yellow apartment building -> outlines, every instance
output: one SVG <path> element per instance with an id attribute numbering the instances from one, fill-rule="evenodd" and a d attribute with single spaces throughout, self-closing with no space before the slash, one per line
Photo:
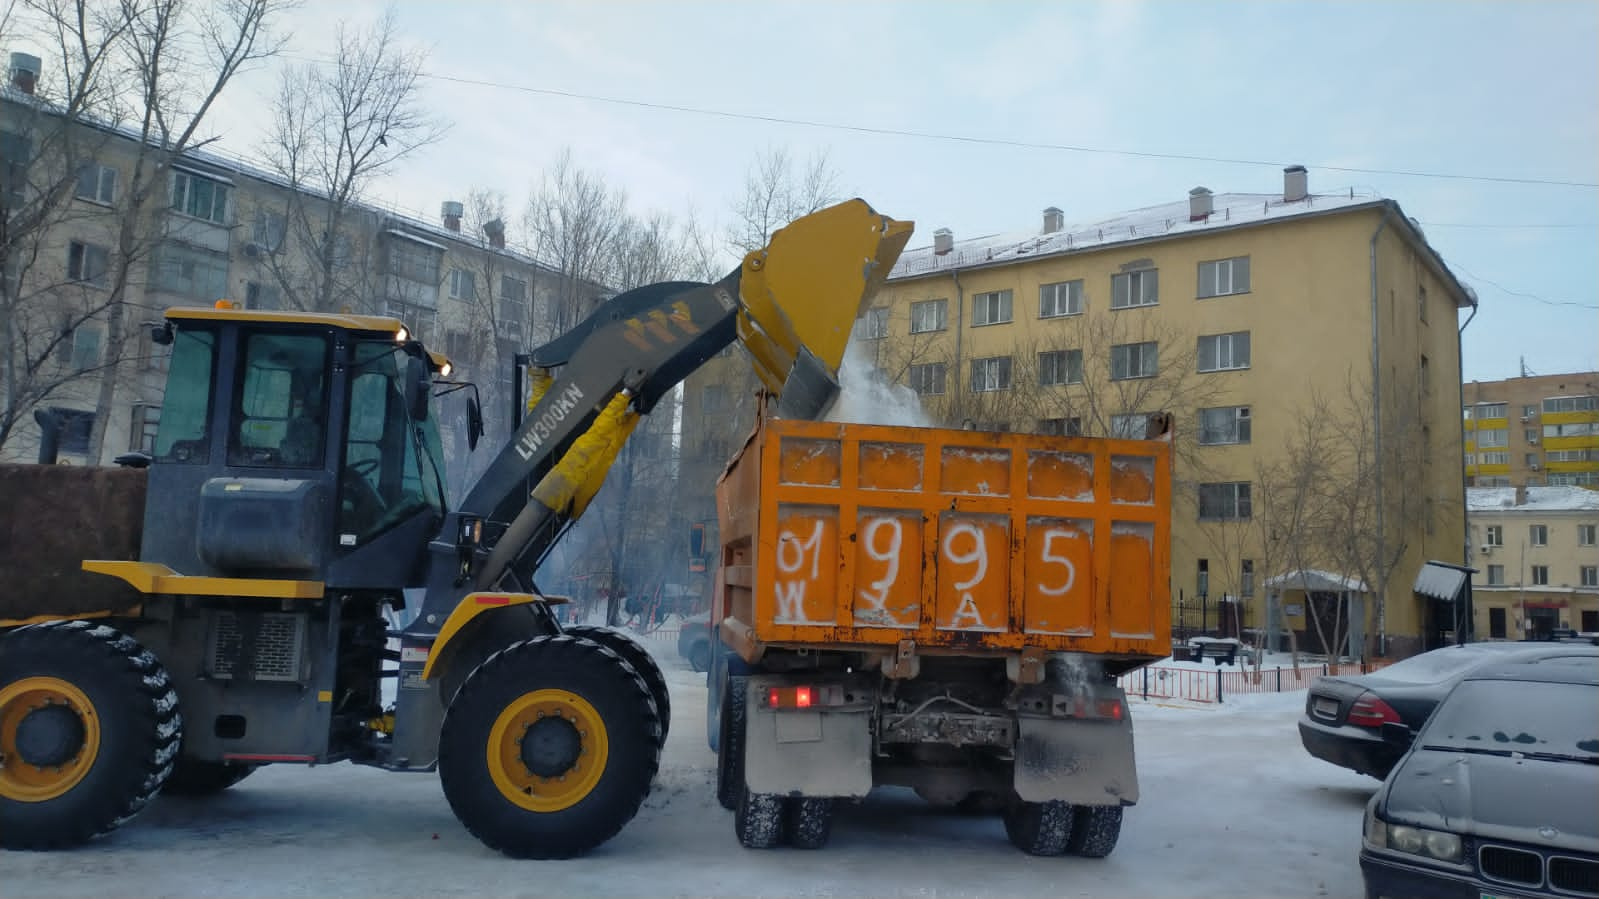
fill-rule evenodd
<path id="1" fill-rule="evenodd" d="M 1599 635 L 1599 532 L 1599 492 L 1572 486 L 1519 486 L 1494 488 L 1468 487 L 1468 509 L 1473 556 L 1473 604 L 1477 639 L 1547 638 L 1554 629 L 1571 629 Z"/>
<path id="2" fill-rule="evenodd" d="M 947 228 L 935 229 L 930 244 L 906 250 L 855 332 L 886 379 L 914 389 L 936 424 L 1087 436 L 1141 436 L 1147 413 L 1172 412 L 1177 423 L 1171 593 L 1178 630 L 1272 635 L 1308 651 L 1402 656 L 1423 649 L 1427 607 L 1410 592 L 1417 570 L 1427 560 L 1463 561 L 1465 548 L 1458 312 L 1476 302 L 1395 201 L 1350 192 L 1311 193 L 1304 168 L 1285 169 L 1281 193 L 1214 193 L 1201 186 L 1172 202 L 1075 225 L 1059 207 L 1046 208 L 1037 228 L 961 239 Z M 684 407 L 685 484 L 711 483 L 725 456 L 701 451 L 704 441 L 741 440 L 748 414 L 705 409 L 747 389 L 732 364 L 691 378 Z M 708 496 L 686 499 L 714 523 Z M 1315 506 L 1314 528 L 1294 513 Z"/>
<path id="3" fill-rule="evenodd" d="M 1599 489 L 1599 372 L 1581 372 L 1466 383 L 1462 391 L 1467 484 L 1480 487 L 1571 486 Z"/>

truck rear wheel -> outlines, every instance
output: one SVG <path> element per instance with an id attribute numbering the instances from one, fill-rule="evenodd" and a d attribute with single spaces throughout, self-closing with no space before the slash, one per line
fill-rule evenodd
<path id="1" fill-rule="evenodd" d="M 75 845 L 111 831 L 141 811 L 168 779 L 183 729 L 176 694 L 158 659 L 132 638 L 111 627 L 83 621 L 58 621 L 21 628 L 0 637 L 0 847 L 11 849 L 48 849 Z"/>
<path id="2" fill-rule="evenodd" d="M 1058 856 L 1065 852 L 1072 833 L 1073 821 L 1073 807 L 1062 801 L 1055 800 L 1043 802 L 1016 802 L 1006 813 L 1004 818 L 1007 834 L 1013 845 L 1027 853 L 1039 856 Z"/>
<path id="3" fill-rule="evenodd" d="M 1067 845 L 1067 853 L 1090 858 L 1104 858 L 1113 851 L 1118 841 L 1123 818 L 1123 808 L 1119 806 L 1079 806 L 1075 808 L 1071 836 Z"/>
<path id="4" fill-rule="evenodd" d="M 786 800 L 785 823 L 790 843 L 796 848 L 810 850 L 819 849 L 825 846 L 829 839 L 833 820 L 834 800 L 827 798 L 791 798 Z"/>
<path id="5" fill-rule="evenodd" d="M 211 762 L 187 759 L 180 756 L 162 790 L 162 795 L 195 798 L 215 795 L 235 785 L 255 771 L 258 766 L 223 762 Z"/>
<path id="6" fill-rule="evenodd" d="M 740 792 L 735 815 L 735 827 L 741 845 L 750 849 L 771 849 L 781 844 L 785 827 L 785 798 L 772 794 L 762 794 L 743 788 Z"/>
<path id="7" fill-rule="evenodd" d="M 616 629 L 589 625 L 575 625 L 564 628 L 564 632 L 593 641 L 614 651 L 632 666 L 647 685 L 656 704 L 660 723 L 660 744 L 664 745 L 670 726 L 671 710 L 669 690 L 662 669 L 646 648 L 634 638 Z"/>
<path id="8" fill-rule="evenodd" d="M 717 791 L 718 802 L 724 809 L 737 810 L 739 798 L 744 786 L 743 734 L 745 725 L 746 677 L 732 676 L 726 680 L 722 694 L 718 748 Z"/>
<path id="9" fill-rule="evenodd" d="M 439 774 L 447 800 L 463 825 L 489 847 L 518 858 L 567 858 L 581 855 L 615 836 L 637 814 L 658 769 L 660 728 L 655 703 L 637 671 L 612 650 L 589 640 L 565 634 L 522 641 L 494 654 L 468 676 L 446 711 L 440 734 Z"/>

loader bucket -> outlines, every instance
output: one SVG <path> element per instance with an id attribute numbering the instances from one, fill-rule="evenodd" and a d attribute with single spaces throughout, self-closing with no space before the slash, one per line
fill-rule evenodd
<path id="1" fill-rule="evenodd" d="M 884 217 L 859 198 L 801 217 L 773 234 L 766 248 L 750 253 L 744 260 L 740 285 L 739 337 L 751 354 L 756 372 L 767 388 L 778 395 L 778 415 L 789 418 L 821 418 L 836 398 L 839 388 L 836 376 L 853 327 L 889 274 L 912 233 L 915 223 Z"/>

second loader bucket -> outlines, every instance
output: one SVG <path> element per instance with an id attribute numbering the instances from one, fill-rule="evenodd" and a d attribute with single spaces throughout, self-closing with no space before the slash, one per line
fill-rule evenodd
<path id="1" fill-rule="evenodd" d="M 888 275 L 914 230 L 914 223 L 895 220 L 874 211 L 865 201 L 855 198 L 798 219 L 774 233 L 766 247 L 745 257 L 740 287 L 739 337 L 751 354 L 756 372 L 767 388 L 778 395 L 778 414 L 783 417 L 816 419 L 824 415 L 838 394 L 837 374 L 852 328 Z"/>

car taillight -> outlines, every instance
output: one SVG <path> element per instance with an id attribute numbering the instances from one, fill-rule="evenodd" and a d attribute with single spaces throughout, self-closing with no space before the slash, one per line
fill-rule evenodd
<path id="1" fill-rule="evenodd" d="M 1376 728 L 1387 722 L 1400 723 L 1402 720 L 1398 713 L 1385 701 L 1369 691 L 1360 695 L 1351 706 L 1347 719 L 1350 724 Z"/>

